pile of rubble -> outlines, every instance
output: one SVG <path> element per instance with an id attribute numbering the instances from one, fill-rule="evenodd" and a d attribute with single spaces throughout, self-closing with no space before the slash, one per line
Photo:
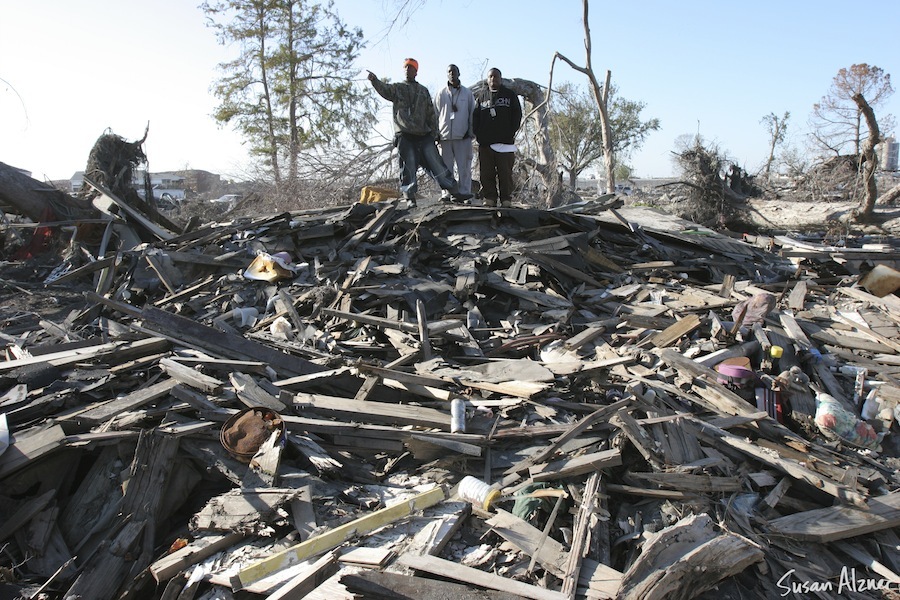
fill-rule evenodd
<path id="1" fill-rule="evenodd" d="M 900 588 L 900 502 L 897 441 L 900 299 L 880 287 L 895 281 L 897 249 L 885 244 L 856 249 L 827 247 L 784 237 L 735 239 L 649 209 L 618 209 L 589 202 L 551 210 L 423 205 L 410 209 L 397 200 L 238 219 L 171 231 L 102 189 L 97 207 L 110 226 L 96 246 L 72 238 L 66 260 L 45 277 L 45 290 L 85 290 L 84 302 L 57 323 L 0 308 L 5 359 L 0 365 L 3 442 L 0 469 L 0 598 L 423 598 L 768 598 L 786 596 L 878 598 Z M 3 295 L 25 289 L 4 275 Z"/>

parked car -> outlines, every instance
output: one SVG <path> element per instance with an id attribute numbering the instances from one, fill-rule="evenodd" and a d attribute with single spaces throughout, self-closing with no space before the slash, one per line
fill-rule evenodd
<path id="1" fill-rule="evenodd" d="M 219 204 L 223 204 L 228 206 L 232 206 L 238 202 L 241 198 L 241 196 L 237 194 L 227 194 L 218 198 L 210 200 L 210 202 Z"/>
<path id="2" fill-rule="evenodd" d="M 178 198 L 167 193 L 163 193 L 156 201 L 157 207 L 162 210 L 166 210 L 170 211 L 179 210 L 181 206 L 182 199 Z"/>

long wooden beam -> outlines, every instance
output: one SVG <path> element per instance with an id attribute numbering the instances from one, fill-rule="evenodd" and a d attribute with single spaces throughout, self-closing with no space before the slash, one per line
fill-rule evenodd
<path id="1" fill-rule="evenodd" d="M 354 536 L 366 534 L 383 526 L 445 500 L 445 492 L 440 486 L 427 491 L 344 524 L 320 535 L 307 540 L 248 566 L 241 570 L 232 581 L 234 589 L 238 590 L 275 572 L 289 567 L 317 554 L 328 551 Z"/>

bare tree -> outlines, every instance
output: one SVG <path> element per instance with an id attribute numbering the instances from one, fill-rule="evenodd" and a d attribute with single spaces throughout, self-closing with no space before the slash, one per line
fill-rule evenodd
<path id="1" fill-rule="evenodd" d="M 592 44 L 588 17 L 589 13 L 589 0 L 582 0 L 586 58 L 584 67 L 576 65 L 573 61 L 558 52 L 555 52 L 551 66 L 550 84 L 547 88 L 552 89 L 553 67 L 557 58 L 565 62 L 573 69 L 587 76 L 599 111 L 601 128 L 603 154 L 605 166 L 608 193 L 614 193 L 615 187 L 615 160 L 608 108 L 611 72 L 607 70 L 605 82 L 602 86 L 597 79 L 592 66 Z M 548 102 L 551 93 L 548 91 Z"/>
<path id="2" fill-rule="evenodd" d="M 862 63 L 853 65 L 848 69 L 841 69 L 835 77 L 827 95 L 814 105 L 810 123 L 812 127 L 812 137 L 820 148 L 837 155 L 849 151 L 858 156 L 861 150 L 862 141 L 866 134 L 864 128 L 865 122 L 862 111 L 853 99 L 856 94 L 862 95 L 873 109 L 882 105 L 894 93 L 889 75 L 877 66 Z M 882 118 L 881 127 L 887 131 L 892 129 L 893 117 L 887 115 Z"/>
<path id="3" fill-rule="evenodd" d="M 786 111 L 780 119 L 774 112 L 767 115 L 762 118 L 761 122 L 765 124 L 770 137 L 770 146 L 769 155 L 764 168 L 764 175 L 766 183 L 770 180 L 771 168 L 775 158 L 775 153 L 777 145 L 783 142 L 785 138 L 787 130 L 787 124 L 790 117 L 790 113 Z"/>
<path id="4" fill-rule="evenodd" d="M 556 91 L 556 95 L 561 101 L 554 104 L 551 119 L 551 131 L 553 143 L 561 166 L 569 173 L 569 188 L 574 191 L 578 175 L 596 161 L 604 156 L 600 118 L 596 103 L 592 96 L 572 84 L 564 83 Z M 616 179 L 623 179 L 630 170 L 620 163 L 620 159 L 629 155 L 641 146 L 649 132 L 659 129 L 659 119 L 640 120 L 644 104 L 618 97 L 616 87 L 612 85 L 608 95 L 608 113 L 613 152 L 616 158 Z"/>

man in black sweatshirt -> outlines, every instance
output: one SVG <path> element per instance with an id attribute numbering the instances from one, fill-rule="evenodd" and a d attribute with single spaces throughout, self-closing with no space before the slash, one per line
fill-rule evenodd
<path id="1" fill-rule="evenodd" d="M 502 85 L 502 76 L 499 69 L 493 67 L 488 73 L 487 81 L 488 86 L 476 99 L 476 105 L 473 117 L 473 129 L 479 146 L 478 151 L 482 193 L 485 205 L 510 207 L 514 187 L 513 178 L 513 168 L 516 148 L 514 144 L 516 134 L 521 125 L 522 109 L 518 96 L 510 89 Z"/>

